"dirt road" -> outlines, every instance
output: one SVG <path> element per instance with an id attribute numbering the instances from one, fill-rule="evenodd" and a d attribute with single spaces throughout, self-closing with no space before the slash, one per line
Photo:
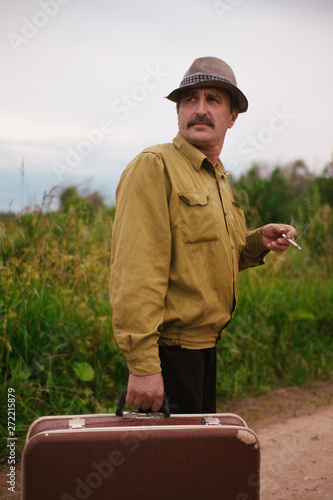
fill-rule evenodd
<path id="1" fill-rule="evenodd" d="M 295 418 L 284 423 L 274 425 L 261 431 L 257 430 L 262 449 L 262 500 L 288 500 L 295 499 L 314 500 L 333 499 L 333 407 L 319 410 L 314 414 Z"/>
<path id="2" fill-rule="evenodd" d="M 229 405 L 227 409 L 240 414 L 247 422 L 250 427 L 257 433 L 261 448 L 261 500 L 333 500 L 333 382 L 316 382 L 311 389 L 297 388 L 293 387 L 279 390 L 257 398 L 249 398 Z"/>
<path id="3" fill-rule="evenodd" d="M 261 500 L 333 500 L 333 381 L 329 382 L 318 382 L 308 389 L 292 388 L 280 389 L 260 397 L 248 398 L 218 408 L 219 411 L 237 413 L 243 417 L 251 428 L 257 433 L 261 447 Z M 8 469 L 2 466 L 0 476 L 0 500 L 21 500 L 20 468 L 18 464 L 16 471 L 16 492 L 12 493 L 7 490 Z"/>

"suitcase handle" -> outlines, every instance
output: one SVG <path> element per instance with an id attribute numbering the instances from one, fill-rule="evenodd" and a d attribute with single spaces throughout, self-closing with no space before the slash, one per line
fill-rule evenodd
<path id="1" fill-rule="evenodd" d="M 168 400 L 166 395 L 164 392 L 163 398 L 163 402 L 159 412 L 163 413 L 165 418 L 170 417 L 171 412 L 170 411 Z M 123 407 L 125 403 L 127 392 L 128 391 L 123 391 L 120 398 L 116 411 L 116 415 L 120 417 L 124 416 L 123 415 Z"/>

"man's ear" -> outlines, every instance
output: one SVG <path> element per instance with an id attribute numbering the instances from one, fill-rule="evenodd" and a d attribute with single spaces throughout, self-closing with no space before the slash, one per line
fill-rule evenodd
<path id="1" fill-rule="evenodd" d="M 230 130 L 233 126 L 237 118 L 239 113 L 237 109 L 236 109 L 231 113 L 230 122 L 228 127 Z"/>

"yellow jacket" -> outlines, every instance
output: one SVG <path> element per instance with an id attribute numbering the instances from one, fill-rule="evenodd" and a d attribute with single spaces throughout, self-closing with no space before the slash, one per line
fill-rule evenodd
<path id="1" fill-rule="evenodd" d="M 178 134 L 172 143 L 147 148 L 130 163 L 122 175 L 116 193 L 116 213 L 113 230 L 111 258 L 110 300 L 113 311 L 113 322 L 116 341 L 124 354 L 129 371 L 137 375 L 147 375 L 161 371 L 157 345 L 178 345 L 185 348 L 198 349 L 215 346 L 220 338 L 221 332 L 230 321 L 236 305 L 236 284 L 238 271 L 263 264 L 267 248 L 262 244 L 261 228 L 246 233 L 244 215 L 238 203 L 234 201 L 224 168 L 220 160 L 215 168 L 201 152 Z"/>

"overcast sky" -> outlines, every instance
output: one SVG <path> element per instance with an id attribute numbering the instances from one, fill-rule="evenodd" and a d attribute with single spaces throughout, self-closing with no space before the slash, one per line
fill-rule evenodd
<path id="1" fill-rule="evenodd" d="M 220 159 L 235 177 L 257 162 L 267 165 L 282 165 L 301 158 L 318 175 L 333 156 L 333 2 L 329 0 L 125 0 L 0 0 L 0 54 L 2 65 L 0 84 L 1 107 L 0 140 L 0 210 L 21 210 L 23 204 L 41 204 L 44 193 L 56 186 L 78 185 L 98 189 L 111 204 L 115 199 L 115 190 L 121 173 L 132 158 L 147 146 L 171 141 L 177 132 L 175 105 L 163 97 L 178 86 L 183 76 L 195 57 L 216 56 L 224 60 L 233 68 L 240 88 L 249 100 L 249 112 L 240 115 L 233 129 L 228 132 Z M 24 186 L 21 170 L 24 157 Z"/>

